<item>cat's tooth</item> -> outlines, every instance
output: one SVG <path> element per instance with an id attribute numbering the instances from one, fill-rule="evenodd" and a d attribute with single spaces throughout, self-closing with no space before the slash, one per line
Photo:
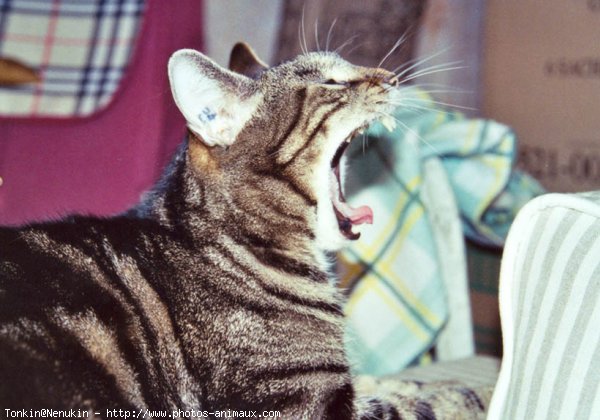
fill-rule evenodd
<path id="1" fill-rule="evenodd" d="M 397 123 L 396 125 L 396 120 L 390 116 L 384 116 L 380 121 L 382 124 L 389 132 L 393 132 L 395 130 Z"/>

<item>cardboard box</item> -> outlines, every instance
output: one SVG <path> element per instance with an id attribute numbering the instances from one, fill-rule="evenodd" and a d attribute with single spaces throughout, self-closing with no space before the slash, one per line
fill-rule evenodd
<path id="1" fill-rule="evenodd" d="M 551 191 L 579 191 L 600 189 L 600 0 L 546 0 L 542 2 L 517 0 L 488 0 L 485 24 L 485 45 L 483 53 L 483 79 L 482 94 L 484 115 L 510 125 L 515 129 L 519 138 L 519 165 L 541 181 Z"/>

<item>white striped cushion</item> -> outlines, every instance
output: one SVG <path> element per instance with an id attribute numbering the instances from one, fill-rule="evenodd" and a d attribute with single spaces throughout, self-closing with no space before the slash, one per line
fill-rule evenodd
<path id="1" fill-rule="evenodd" d="M 549 194 L 533 200 L 522 209 L 510 230 L 503 258 L 500 279 L 500 309 L 503 333 L 504 356 L 488 419 L 577 419 L 600 418 L 600 192 L 581 194 Z"/>
<path id="2" fill-rule="evenodd" d="M 424 382 L 449 381 L 457 381 L 465 385 L 475 389 L 493 386 L 496 382 L 500 363 L 498 359 L 490 356 L 479 355 L 451 361 L 437 362 L 431 364 L 409 368 L 394 376 L 397 378 L 407 380 L 416 380 Z"/>

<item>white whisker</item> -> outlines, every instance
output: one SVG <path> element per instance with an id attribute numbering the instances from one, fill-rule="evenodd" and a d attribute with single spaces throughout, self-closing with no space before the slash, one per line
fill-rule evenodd
<path id="1" fill-rule="evenodd" d="M 306 37 L 305 22 L 305 4 L 303 4 L 301 19 L 302 36 L 303 46 L 304 53 L 307 54 L 308 53 L 308 49 Z"/>
<path id="2" fill-rule="evenodd" d="M 403 90 L 408 92 L 413 91 L 421 91 L 430 94 L 448 94 L 446 93 L 455 94 L 474 94 L 473 90 L 467 90 L 463 89 L 453 88 L 443 84 L 427 83 L 419 83 L 415 84 L 410 84 L 403 86 Z"/>
<path id="3" fill-rule="evenodd" d="M 357 44 L 356 44 L 345 53 L 348 55 L 349 55 L 353 52 L 360 47 L 362 47 L 365 43 L 366 42 L 361 42 Z"/>
<path id="4" fill-rule="evenodd" d="M 429 69 L 417 74 L 417 73 L 413 74 L 408 77 L 401 80 L 401 84 L 417 78 L 422 77 L 433 74 L 449 71 L 462 69 L 469 68 L 466 66 L 457 66 L 455 67 L 447 67 L 430 70 Z"/>
<path id="5" fill-rule="evenodd" d="M 397 107 L 401 107 L 405 111 L 418 113 L 422 115 L 426 112 L 438 112 L 450 116 L 456 114 L 456 111 L 448 110 L 440 108 L 423 105 L 419 105 L 412 103 L 411 104 L 410 100 L 403 102 L 390 102 L 388 103 Z"/>
<path id="6" fill-rule="evenodd" d="M 319 52 L 321 51 L 318 33 L 318 28 L 319 24 L 318 23 L 319 21 L 318 16 L 314 24 L 314 34 L 316 47 Z"/>
<path id="7" fill-rule="evenodd" d="M 425 63 L 433 59 L 446 52 L 447 48 L 437 52 L 429 56 L 416 60 L 417 61 L 412 60 L 410 61 L 415 61 L 408 67 L 403 69 L 402 72 L 398 73 L 397 72 L 408 63 L 404 63 L 393 70 L 394 73 L 397 73 L 397 76 L 400 77 L 408 72 L 414 68 L 420 66 Z"/>
<path id="8" fill-rule="evenodd" d="M 408 74 L 400 74 L 396 77 L 402 82 L 400 83 L 405 83 L 409 81 L 409 80 L 413 80 L 417 78 L 425 76 L 433 73 L 447 71 L 456 69 L 462 67 L 456 66 L 456 61 L 451 63 L 447 63 L 435 65 L 421 69 L 412 73 Z"/>
<path id="9" fill-rule="evenodd" d="M 408 30 L 406 30 L 400 37 L 388 52 L 381 60 L 376 67 L 381 67 L 383 64 L 389 57 L 399 46 L 405 42 L 408 36 Z"/>
<path id="10" fill-rule="evenodd" d="M 389 104 L 394 106 L 407 108 L 410 107 L 421 109 L 449 114 L 460 112 L 457 110 L 472 111 L 477 111 L 477 109 L 472 107 L 464 106 L 436 101 L 426 101 L 420 105 L 407 101 L 401 102 L 389 102 Z M 430 106 L 426 106 L 429 104 L 433 104 Z M 448 112 L 445 108 L 449 109 Z M 433 106 L 434 105 L 439 105 L 437 106 Z"/>
<path id="11" fill-rule="evenodd" d="M 447 93 L 456 94 L 473 94 L 473 91 L 462 90 L 458 89 L 432 89 L 432 90 L 424 88 L 420 88 L 418 89 L 428 94 L 449 94 Z"/>
<path id="12" fill-rule="evenodd" d="M 408 112 L 420 115 L 424 115 L 427 112 L 433 110 L 431 109 L 426 107 L 420 106 L 407 105 L 401 104 L 403 105 L 397 105 L 402 107 L 403 111 L 404 112 Z M 441 112 L 449 114 L 449 112 L 443 111 L 441 111 Z"/>
<path id="13" fill-rule="evenodd" d="M 348 45 L 351 44 L 358 35 L 353 35 L 347 40 L 334 50 L 334 52 L 338 53 L 344 48 Z"/>
<path id="14" fill-rule="evenodd" d="M 438 149 L 429 142 L 419 135 L 418 132 L 411 128 L 405 123 L 400 120 L 393 115 L 385 112 L 380 111 L 376 111 L 382 115 L 393 119 L 399 124 L 406 130 L 412 134 L 418 139 L 433 150 L 437 155 L 441 152 Z"/>
<path id="15" fill-rule="evenodd" d="M 444 102 L 429 98 L 418 98 L 414 97 L 410 98 L 399 99 L 398 101 L 389 101 L 390 104 L 397 106 L 407 106 L 412 103 L 410 102 L 420 104 L 421 106 L 429 104 L 439 105 L 439 106 L 459 109 L 471 111 L 476 111 L 476 108 L 455 104 Z"/>
<path id="16" fill-rule="evenodd" d="M 330 42 L 330 38 L 332 34 L 333 29 L 337 21 L 337 18 L 335 18 L 332 22 L 328 31 L 326 40 L 325 51 L 328 52 L 329 50 Z"/>
<path id="17" fill-rule="evenodd" d="M 411 77 L 423 74 L 424 73 L 429 71 L 442 69 L 447 68 L 461 64 L 461 62 L 459 61 L 452 61 L 454 62 L 442 63 L 438 64 L 427 67 L 417 70 L 414 72 L 408 75 L 407 77 Z M 403 76 L 404 72 L 400 74 L 397 76 L 399 77 Z"/>
<path id="18" fill-rule="evenodd" d="M 302 43 L 301 28 L 300 22 L 298 25 L 298 41 L 302 54 L 306 54 L 306 52 Z"/>
<path id="19" fill-rule="evenodd" d="M 466 106 L 449 103 L 438 101 L 433 100 L 431 103 L 442 106 L 460 109 L 463 110 L 476 111 L 477 109 L 473 107 Z"/>
<path id="20" fill-rule="evenodd" d="M 414 63 L 420 59 L 418 58 L 414 58 L 404 62 L 392 70 L 395 73 L 404 68 Z"/>

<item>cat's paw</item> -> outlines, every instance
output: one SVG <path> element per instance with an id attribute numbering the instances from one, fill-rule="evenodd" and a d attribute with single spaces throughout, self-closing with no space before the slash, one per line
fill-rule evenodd
<path id="1" fill-rule="evenodd" d="M 362 395 L 381 396 L 401 394 L 404 395 L 412 395 L 421 392 L 421 388 L 426 385 L 422 382 L 414 380 L 402 380 L 390 378 L 379 378 L 371 376 L 363 375 L 355 378 L 355 390 L 358 395 Z"/>
<path id="2" fill-rule="evenodd" d="M 366 405 L 363 409 L 368 413 L 372 412 L 383 413 L 381 417 L 372 418 L 388 418 L 386 413 L 396 413 L 402 419 L 484 419 L 487 411 L 493 388 L 487 387 L 472 389 L 454 381 L 433 382 L 429 383 L 412 380 L 401 380 L 389 378 L 360 377 L 355 380 L 355 390 Z"/>

